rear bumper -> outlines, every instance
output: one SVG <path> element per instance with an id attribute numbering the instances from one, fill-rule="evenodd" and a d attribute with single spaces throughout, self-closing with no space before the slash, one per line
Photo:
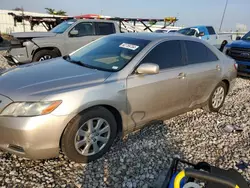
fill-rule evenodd
<path id="1" fill-rule="evenodd" d="M 65 116 L 43 115 L 45 116 L 29 117 L 0 117 L 0 149 L 25 157 L 33 159 L 46 159 L 56 157 L 58 156 L 60 148 L 60 139 L 64 129 L 70 120 L 71 116 Z"/>

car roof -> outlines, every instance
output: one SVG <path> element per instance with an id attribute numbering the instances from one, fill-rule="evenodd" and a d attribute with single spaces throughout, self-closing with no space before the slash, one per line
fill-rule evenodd
<path id="1" fill-rule="evenodd" d="M 155 41 L 163 39 L 166 39 L 177 38 L 181 40 L 181 39 L 185 39 L 189 40 L 193 37 L 182 35 L 184 34 L 176 33 L 163 33 L 165 34 L 161 33 L 149 32 L 142 32 L 138 33 L 125 33 L 115 34 L 116 36 L 120 36 L 133 38 L 142 39 L 146 40 Z M 194 39 L 191 39 L 191 41 L 192 40 Z M 197 41 L 199 41 L 198 39 Z"/>
<path id="2" fill-rule="evenodd" d="M 110 20 L 98 19 L 78 19 L 75 21 L 80 22 L 101 22 L 104 23 L 102 22 L 113 23 L 117 23 L 117 21 Z"/>
<path id="3" fill-rule="evenodd" d="M 155 29 L 158 30 L 180 30 L 176 28 L 162 28 L 160 29 Z"/>

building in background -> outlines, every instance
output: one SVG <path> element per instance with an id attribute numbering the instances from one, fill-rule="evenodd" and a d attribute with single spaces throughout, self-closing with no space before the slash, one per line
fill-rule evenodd
<path id="1" fill-rule="evenodd" d="M 9 13 L 13 13 L 17 15 L 24 15 L 34 16 L 53 17 L 58 17 L 56 16 L 44 13 L 39 13 L 22 11 L 4 10 L 0 10 L 0 32 L 2 33 L 6 33 L 8 34 L 12 32 L 27 32 L 32 31 L 31 28 L 29 21 L 17 22 L 15 27 L 14 22 L 13 16 L 8 14 Z M 33 31 L 47 31 L 43 25 L 41 24 L 34 26 Z"/>

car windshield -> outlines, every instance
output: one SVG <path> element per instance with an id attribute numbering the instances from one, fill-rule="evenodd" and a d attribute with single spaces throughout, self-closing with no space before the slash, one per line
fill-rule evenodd
<path id="1" fill-rule="evenodd" d="M 242 39 L 243 40 L 250 40 L 250 32 L 249 32 L 243 36 Z"/>
<path id="2" fill-rule="evenodd" d="M 150 41 L 142 39 L 133 38 L 121 36 L 107 36 L 87 45 L 72 53 L 69 57 L 69 61 L 81 63 L 83 65 L 101 70 L 115 72 L 120 70 L 124 67 L 144 48 Z"/>
<path id="3" fill-rule="evenodd" d="M 189 28 L 184 28 L 186 29 L 182 29 L 177 32 L 180 33 L 184 35 L 192 36 L 195 35 L 196 32 L 195 29 Z"/>
<path id="4" fill-rule="evenodd" d="M 156 33 L 164 33 L 168 31 L 162 30 L 155 30 Z"/>
<path id="5" fill-rule="evenodd" d="M 55 27 L 51 30 L 49 31 L 51 32 L 59 34 L 63 33 L 75 22 L 77 21 L 75 20 L 67 20 L 69 21 L 65 21 Z"/>

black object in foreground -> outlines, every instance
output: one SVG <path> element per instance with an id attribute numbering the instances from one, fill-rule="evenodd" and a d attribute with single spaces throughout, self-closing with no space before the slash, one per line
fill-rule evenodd
<path id="1" fill-rule="evenodd" d="M 205 188 L 242 188 L 248 188 L 247 182 L 240 173 L 233 169 L 224 170 L 217 167 L 211 165 L 205 162 L 200 162 L 196 164 L 193 164 L 183 160 L 178 159 L 174 159 L 168 171 L 164 171 L 159 177 L 155 184 L 150 188 L 176 188 L 176 186 L 179 188 L 183 188 L 185 184 L 196 181 L 201 181 L 205 183 Z M 180 171 L 179 164 L 184 165 L 189 167 Z M 199 186 L 199 184 L 196 185 Z"/>

